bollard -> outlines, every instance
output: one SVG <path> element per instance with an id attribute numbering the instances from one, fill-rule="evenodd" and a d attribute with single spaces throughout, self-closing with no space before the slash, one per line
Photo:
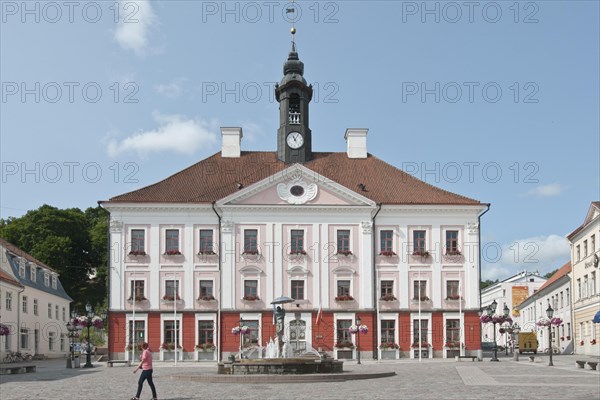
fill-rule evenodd
<path id="1" fill-rule="evenodd" d="M 484 350 L 480 349 L 477 351 L 477 355 L 478 361 L 483 361 L 483 351 Z"/>
<path id="2" fill-rule="evenodd" d="M 513 355 L 513 360 L 515 361 L 519 361 L 519 354 L 518 352 L 514 352 Z"/>

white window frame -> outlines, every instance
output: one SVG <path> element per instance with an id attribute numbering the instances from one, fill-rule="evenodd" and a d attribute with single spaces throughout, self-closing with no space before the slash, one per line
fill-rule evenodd
<path id="1" fill-rule="evenodd" d="M 33 298 L 33 314 L 36 316 L 40 315 L 39 314 L 39 303 L 38 299 Z"/>
<path id="2" fill-rule="evenodd" d="M 28 314 L 28 298 L 27 296 L 23 296 L 22 299 L 22 312 L 26 314 L 27 312 Z"/>
<path id="3" fill-rule="evenodd" d="M 194 245 L 195 249 L 195 254 L 199 255 L 200 249 L 200 231 L 208 231 L 208 230 L 212 231 L 212 250 L 216 255 L 218 252 L 218 248 L 219 246 L 217 241 L 216 240 L 216 233 L 217 233 L 214 227 L 212 226 L 196 226 L 195 232 L 196 236 Z"/>
<path id="4" fill-rule="evenodd" d="M 247 280 L 257 280 L 257 295 L 262 301 L 261 292 L 261 277 L 262 271 L 257 267 L 251 266 L 240 269 L 240 300 L 243 300 L 245 293 L 244 294 L 245 282 Z"/>
<path id="5" fill-rule="evenodd" d="M 297 231 L 303 231 L 303 244 L 302 249 L 308 253 L 307 244 L 308 244 L 307 237 L 308 232 L 307 227 L 303 225 L 304 226 L 297 226 L 295 227 L 289 226 L 286 228 L 287 234 L 286 233 L 288 239 L 287 243 L 284 243 L 284 258 L 286 261 L 289 256 L 292 248 L 291 235 L 292 230 Z"/>
<path id="6" fill-rule="evenodd" d="M 51 286 L 50 285 L 50 277 L 48 272 L 44 272 L 44 285 L 47 287 Z"/>
<path id="7" fill-rule="evenodd" d="M 26 272 L 26 265 L 25 260 L 21 259 L 19 262 L 19 277 L 21 278 L 25 278 Z"/>
<path id="8" fill-rule="evenodd" d="M 429 293 L 431 290 L 431 280 L 429 275 L 427 274 L 419 276 L 418 274 L 414 274 L 411 278 L 410 294 L 410 298 L 411 302 L 418 302 L 418 299 L 415 300 L 417 293 L 414 293 L 414 283 L 417 281 L 426 281 L 426 285 L 425 296 L 429 298 L 429 301 L 432 301 L 432 297 Z"/>
<path id="9" fill-rule="evenodd" d="M 333 297 L 332 301 L 335 301 L 335 298 L 339 295 L 337 294 L 338 282 L 340 280 L 350 280 L 350 296 L 357 300 L 354 293 L 354 280 L 355 270 L 352 268 L 344 266 L 340 266 L 332 270 L 334 276 Z"/>
<path id="10" fill-rule="evenodd" d="M 432 344 L 432 316 L 430 312 L 422 312 L 419 319 L 419 312 L 411 312 L 410 317 L 410 358 L 415 360 L 414 353 L 415 348 L 412 348 L 414 331 L 414 326 L 413 324 L 415 319 L 426 320 L 428 321 L 427 326 L 427 343 Z M 433 358 L 433 347 L 428 347 L 428 354 L 429 358 Z"/>
<path id="11" fill-rule="evenodd" d="M 182 313 L 177 313 L 175 320 L 173 313 L 166 312 L 168 313 L 161 313 L 160 326 L 161 345 L 165 342 L 164 329 L 164 321 L 179 321 L 179 329 L 177 343 L 178 346 L 181 346 L 181 349 L 175 349 L 177 356 L 177 361 L 182 361 L 183 357 L 183 346 L 182 342 L 183 332 L 183 320 Z M 161 347 L 160 352 L 160 360 L 164 360 L 164 351 Z M 137 321 L 137 314 L 136 319 Z M 147 330 L 147 324 L 146 327 Z"/>
<path id="12" fill-rule="evenodd" d="M 37 267 L 35 265 L 31 264 L 30 265 L 30 279 L 32 282 L 36 282 L 36 275 Z"/>
<path id="13" fill-rule="evenodd" d="M 351 254 L 356 256 L 356 252 L 355 252 L 353 247 L 354 239 L 354 231 L 353 226 L 339 226 L 334 228 L 335 251 L 334 255 L 338 256 L 337 255 L 338 250 L 339 252 L 338 245 L 338 231 L 344 230 L 345 231 L 349 231 L 349 250 Z"/>
<path id="14" fill-rule="evenodd" d="M 464 335 L 465 337 L 464 320 L 461 314 L 457 312 L 455 313 L 453 312 L 443 313 L 443 322 L 444 320 L 443 329 L 443 341 L 444 345 L 449 340 L 446 335 L 447 331 L 447 320 L 450 319 L 455 320 L 459 320 L 459 341 L 461 345 L 458 350 L 462 356 L 462 345 L 466 345 Z M 447 348 L 444 346 L 443 349 L 443 357 L 447 359 L 447 354 L 446 352 Z"/>
<path id="15" fill-rule="evenodd" d="M 144 276 L 140 275 L 129 275 L 128 279 L 127 292 L 128 292 L 126 298 L 128 299 L 133 296 L 132 289 L 132 282 L 135 281 L 143 281 L 144 283 L 144 296 L 147 300 L 149 298 L 147 278 L 144 274 Z M 181 293 L 180 296 L 181 298 Z M 161 298 L 162 300 L 162 295 Z"/>
<path id="16" fill-rule="evenodd" d="M 196 298 L 200 298 L 201 292 L 200 294 L 201 288 L 200 281 L 211 281 L 212 283 L 212 296 L 216 298 L 216 293 L 215 278 L 211 277 L 197 276 L 198 285 L 197 290 L 198 296 L 197 294 Z"/>
<path id="17" fill-rule="evenodd" d="M 384 231 L 391 231 L 392 233 L 392 252 L 399 254 L 400 252 L 398 248 L 397 242 L 397 238 L 398 234 L 397 231 L 396 226 L 382 226 L 377 229 L 377 235 L 376 239 L 377 239 L 376 247 L 375 251 L 378 256 L 381 252 L 381 232 Z"/>
<path id="18" fill-rule="evenodd" d="M 258 321 L 258 342 L 257 344 L 260 348 L 262 345 L 262 313 L 240 313 L 240 319 L 246 321 Z M 239 320 L 238 323 L 239 325 Z"/>
<path id="19" fill-rule="evenodd" d="M 130 338 L 129 325 L 134 321 L 133 314 L 126 314 L 125 333 L 125 347 L 123 351 L 125 352 L 125 357 L 127 361 L 132 361 L 128 359 L 130 353 L 127 349 L 127 345 L 130 343 Z M 147 342 L 148 336 L 148 317 L 147 313 L 135 313 L 135 322 L 144 322 L 144 336 Z M 163 328 L 161 320 L 161 336 Z M 160 343 L 161 344 L 163 343 L 162 339 Z M 163 313 L 160 317 L 162 318 Z"/>
<path id="20" fill-rule="evenodd" d="M 54 275 L 52 275 L 52 287 L 53 289 L 57 289 L 57 277 Z"/>
<path id="21" fill-rule="evenodd" d="M 380 345 L 382 344 L 381 329 L 382 326 L 381 321 L 394 321 L 395 332 L 394 333 L 394 343 L 399 346 L 399 320 L 397 314 L 389 314 L 381 313 L 379 317 L 379 321 L 377 334 L 378 352 L 378 359 L 381 360 L 382 358 Z M 396 359 L 399 355 L 399 349 L 396 349 Z M 386 280 L 391 280 L 389 279 L 383 279 Z"/>
<path id="22" fill-rule="evenodd" d="M 292 289 L 292 280 L 304 281 L 304 299 L 300 300 L 294 300 L 297 302 L 306 302 L 309 300 L 308 279 L 308 275 L 309 271 L 305 268 L 301 266 L 295 266 L 289 269 L 288 269 L 287 292 L 291 299 Z"/>
<path id="23" fill-rule="evenodd" d="M 5 307 L 7 311 L 12 311 L 12 292 L 8 291 L 7 291 L 5 295 Z"/>
<path id="24" fill-rule="evenodd" d="M 217 355 L 219 354 L 218 343 L 218 330 L 216 314 L 196 313 L 195 318 L 195 339 L 194 344 L 195 360 L 199 362 L 198 352 L 195 347 L 198 344 L 199 340 L 198 332 L 199 328 L 199 322 L 212 322 L 214 331 L 213 332 L 214 341 L 213 343 L 215 346 L 214 357 L 213 361 L 217 361 Z"/>
<path id="25" fill-rule="evenodd" d="M 48 350 L 52 352 L 54 352 L 56 351 L 55 347 L 56 337 L 56 332 L 52 331 L 49 331 L 48 334 Z"/>
<path id="26" fill-rule="evenodd" d="M 397 277 L 388 278 L 390 277 L 382 277 L 380 276 L 377 290 L 378 292 L 378 298 L 377 300 L 379 301 L 383 295 L 381 289 L 382 281 L 391 281 L 393 282 L 393 286 L 392 295 L 396 297 L 398 299 L 400 298 L 399 293 L 399 284 L 396 278 Z"/>
<path id="27" fill-rule="evenodd" d="M 176 300 L 177 298 L 177 294 L 182 301 L 183 299 L 183 289 L 181 281 L 182 281 L 181 277 L 173 275 L 167 275 L 163 277 L 162 287 L 162 291 L 161 300 L 165 295 L 166 297 L 166 282 L 169 281 L 177 281 L 177 293 L 175 297 Z"/>
<path id="28" fill-rule="evenodd" d="M 48 305 L 48 319 L 52 319 L 52 303 L 49 302 Z"/>
<path id="29" fill-rule="evenodd" d="M 261 246 L 261 231 L 260 226 L 256 226 L 250 225 L 249 226 L 245 226 L 241 227 L 241 249 L 240 254 L 244 253 L 245 249 L 245 231 L 248 230 L 257 230 L 256 243 L 258 253 L 258 255 L 262 256 L 263 254 Z"/>
<path id="30" fill-rule="evenodd" d="M 132 246 L 133 240 L 132 235 L 132 231 L 135 230 L 143 230 L 144 232 L 144 251 L 148 256 L 149 252 L 148 227 L 147 226 L 128 226 L 128 235 L 127 239 L 129 240 L 129 243 L 127 243 L 127 254 L 132 251 L 133 247 Z"/>
<path id="31" fill-rule="evenodd" d="M 333 331 L 334 349 L 334 359 L 338 359 L 338 349 L 335 345 L 337 341 L 337 324 L 338 320 L 351 320 L 351 325 L 354 325 L 356 321 L 356 313 L 334 313 L 334 319 L 333 323 L 334 333 Z M 352 350 L 352 359 L 356 359 L 357 354 L 356 339 L 357 334 L 353 334 L 355 335 L 351 335 L 354 347 Z M 337 289 L 337 284 L 336 287 Z"/>
<path id="32" fill-rule="evenodd" d="M 444 295 L 443 299 L 446 300 L 448 297 L 448 291 L 447 282 L 450 281 L 458 281 L 458 289 L 459 301 L 461 297 L 465 298 L 464 297 L 463 293 L 461 293 L 464 286 L 462 281 L 461 276 L 456 277 L 451 275 L 449 276 L 444 276 L 443 281 L 443 289 Z M 413 285 L 413 291 L 414 289 L 414 283 Z"/>
<path id="33" fill-rule="evenodd" d="M 408 245 L 407 252 L 411 255 L 413 254 L 415 242 L 414 241 L 414 231 L 425 231 L 425 251 L 429 252 L 431 256 L 433 251 L 431 242 L 432 238 L 432 226 L 428 225 L 408 225 Z"/>

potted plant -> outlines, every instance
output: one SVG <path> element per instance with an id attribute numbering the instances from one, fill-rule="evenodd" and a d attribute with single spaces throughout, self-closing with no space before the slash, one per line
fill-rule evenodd
<path id="1" fill-rule="evenodd" d="M 448 341 L 444 344 L 444 348 L 445 347 L 449 349 L 457 349 L 461 347 L 461 343 L 457 341 Z"/>
<path id="2" fill-rule="evenodd" d="M 397 344 L 393 342 L 383 342 L 382 344 L 381 342 L 380 349 L 383 350 L 398 350 L 399 348 L 398 344 Z"/>
<path id="3" fill-rule="evenodd" d="M 161 349 L 165 351 L 174 351 L 175 349 L 175 344 L 173 343 L 164 342 L 161 346 Z M 181 349 L 182 347 L 178 343 L 177 348 L 177 349 Z"/>
<path id="4" fill-rule="evenodd" d="M 458 256 L 462 255 L 461 251 L 459 250 L 450 250 L 446 252 L 447 257 L 448 256 Z"/>
<path id="5" fill-rule="evenodd" d="M 135 344 L 135 350 L 138 352 L 140 352 L 144 349 L 142 349 L 142 345 L 138 343 Z M 126 348 L 128 352 L 129 351 L 132 351 L 134 347 L 134 345 L 131 343 L 129 343 Z"/>
<path id="6" fill-rule="evenodd" d="M 335 301 L 341 302 L 346 301 L 352 301 L 355 299 L 350 295 L 339 295 L 335 297 Z"/>
<path id="7" fill-rule="evenodd" d="M 394 301 L 398 299 L 394 296 L 395 295 L 390 294 L 386 294 L 381 297 L 380 300 L 385 301 Z"/>
<path id="8" fill-rule="evenodd" d="M 566 336 L 566 339 L 569 340 L 572 338 L 570 336 Z"/>
<path id="9" fill-rule="evenodd" d="M 427 349 L 429 347 L 429 343 L 427 342 L 421 342 L 420 345 L 421 348 L 423 348 Z M 412 348 L 417 349 L 419 348 L 419 343 L 417 342 L 413 342 L 411 346 Z"/>

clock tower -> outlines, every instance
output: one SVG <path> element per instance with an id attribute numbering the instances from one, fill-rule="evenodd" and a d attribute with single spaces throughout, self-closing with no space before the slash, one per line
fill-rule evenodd
<path id="1" fill-rule="evenodd" d="M 312 148 L 311 131 L 309 127 L 309 103 L 313 95 L 312 85 L 308 85 L 303 76 L 304 65 L 299 59 L 294 40 L 292 43 L 292 48 L 284 65 L 284 76 L 280 83 L 276 85 L 275 90 L 276 99 L 279 103 L 280 117 L 280 125 L 278 129 L 277 146 L 277 158 L 286 163 L 303 163 L 312 159 Z M 292 35 L 295 35 L 295 28 L 292 28 Z"/>

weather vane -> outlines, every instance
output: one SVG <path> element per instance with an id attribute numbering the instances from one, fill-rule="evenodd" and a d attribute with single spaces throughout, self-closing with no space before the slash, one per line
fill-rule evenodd
<path id="1" fill-rule="evenodd" d="M 296 8 L 295 4 L 295 0 L 292 0 L 290 8 L 286 8 L 286 14 L 293 14 L 291 21 L 292 22 L 292 26 L 290 31 L 292 36 L 292 47 L 295 48 L 295 35 L 296 31 L 295 24 L 297 16 Z"/>

